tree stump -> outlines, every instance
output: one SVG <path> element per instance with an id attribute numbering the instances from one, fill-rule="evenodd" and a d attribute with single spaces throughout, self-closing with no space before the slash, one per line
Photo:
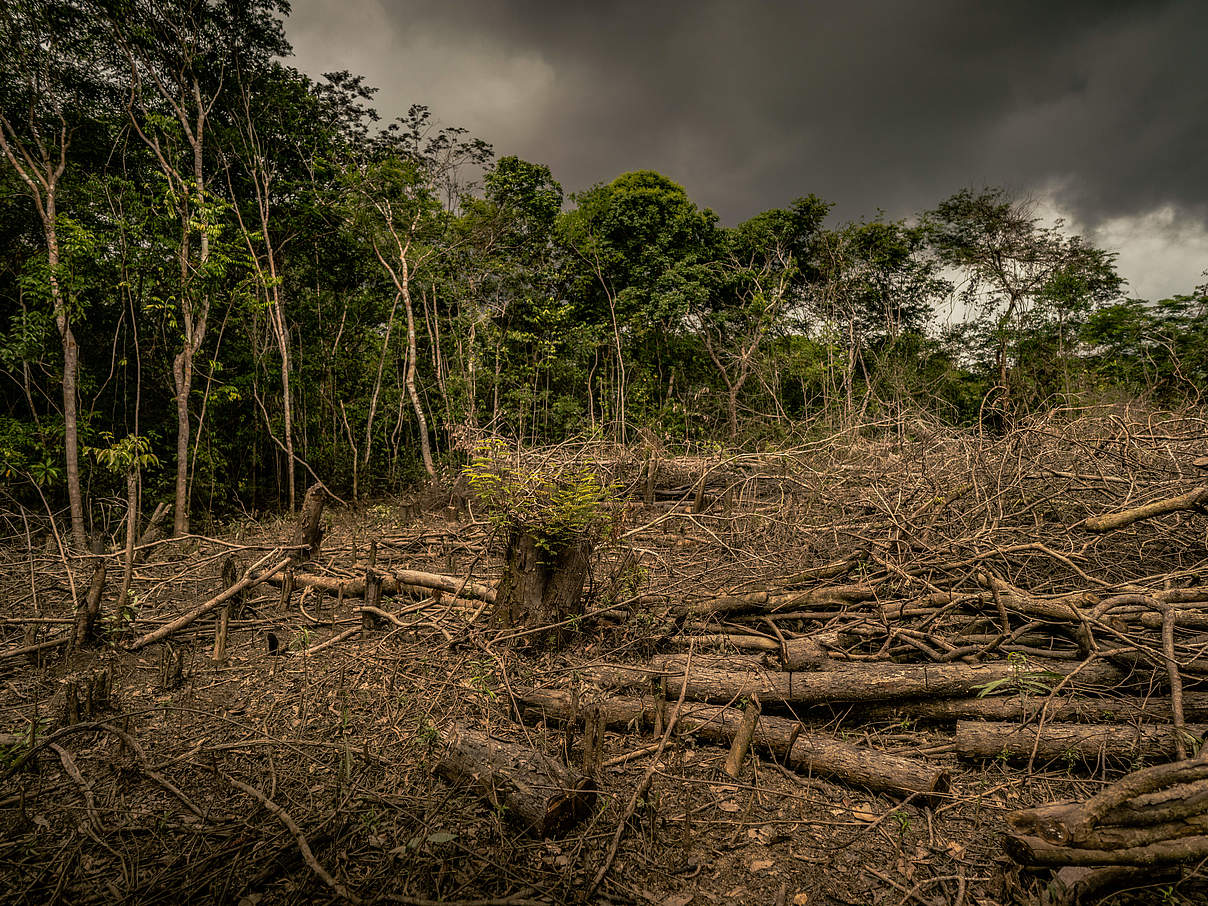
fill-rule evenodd
<path id="1" fill-rule="evenodd" d="M 73 675 L 62 681 L 63 693 L 60 710 L 60 717 L 65 725 L 72 725 L 93 719 L 112 706 L 112 672 L 107 666 L 89 672 Z"/>
<path id="2" fill-rule="evenodd" d="M 497 590 L 495 619 L 508 628 L 521 627 L 532 629 L 548 627 L 547 631 L 534 633 L 531 638 L 536 645 L 548 643 L 561 644 L 570 634 L 564 622 L 583 613 L 582 595 L 589 565 L 591 542 L 581 540 L 558 546 L 551 550 L 530 532 L 515 529 L 510 536 L 507 544 L 505 571 Z"/>
<path id="3" fill-rule="evenodd" d="M 107 573 L 107 560 L 102 556 L 97 556 L 88 592 L 82 607 L 76 615 L 76 622 L 73 629 L 72 648 L 79 647 L 96 640 L 97 634 L 97 624 L 99 620 Z"/>

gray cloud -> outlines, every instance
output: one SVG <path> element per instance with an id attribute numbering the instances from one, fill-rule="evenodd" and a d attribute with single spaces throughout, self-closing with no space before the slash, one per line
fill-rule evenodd
<path id="1" fill-rule="evenodd" d="M 896 217 L 920 212 L 963 186 L 1000 185 L 1042 197 L 1090 231 L 1105 223 L 1143 222 L 1157 210 L 1173 211 L 1180 228 L 1168 234 L 1203 236 L 1208 207 L 1208 115 L 1208 82 L 1199 70 L 1208 9 L 1200 0 L 973 3 L 962 0 L 850 0 L 846 3 L 655 0 L 610 3 L 569 0 L 296 0 L 287 27 L 300 67 L 311 74 L 344 67 L 364 74 L 381 89 L 377 104 L 385 115 L 397 115 L 413 102 L 427 103 L 444 123 L 465 126 L 506 153 L 546 163 L 572 191 L 632 169 L 655 168 L 684 184 L 693 198 L 733 222 L 811 191 L 837 203 L 842 220 L 872 215 L 879 207 Z M 1192 242 L 1172 270 L 1170 291 L 1182 290 L 1208 262 L 1192 260 L 1205 245 Z"/>

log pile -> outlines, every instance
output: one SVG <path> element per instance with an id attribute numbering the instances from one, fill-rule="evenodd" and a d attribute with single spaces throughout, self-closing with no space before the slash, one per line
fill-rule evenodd
<path id="1" fill-rule="evenodd" d="M 797 462 L 742 456 L 666 485 L 663 464 L 648 456 L 629 491 L 657 510 L 659 500 L 678 501 L 695 539 L 754 555 L 756 537 L 781 531 L 751 508 L 736 513 L 735 495 L 757 504 L 779 497 L 786 511 L 780 520 L 809 545 L 827 534 L 861 539 L 860 543 L 821 548 L 831 556 L 769 582 L 766 558 L 748 581 L 662 599 L 663 631 L 654 656 L 641 663 L 594 663 L 577 670 L 582 683 L 569 699 L 564 688 L 520 692 L 526 716 L 574 722 L 589 705 L 608 714 L 610 723 L 657 728 L 665 703 L 682 695 L 687 704 L 680 730 L 721 743 L 733 741 L 747 702 L 760 702 L 754 745 L 784 762 L 839 781 L 885 791 L 923 791 L 918 776 L 906 783 L 876 756 L 904 756 L 861 745 L 866 771 L 859 779 L 844 769 L 842 756 L 817 741 L 901 719 L 951 734 L 944 750 L 962 759 L 1115 770 L 1144 761 L 1180 760 L 1199 751 L 1208 721 L 1208 566 L 1204 558 L 1202 517 L 1208 496 L 1185 449 L 1200 443 L 1199 434 L 1170 435 L 1127 433 L 1113 441 L 1126 451 L 1116 467 L 1078 441 L 1072 428 L 1065 439 L 1073 450 L 1061 461 L 1049 440 L 1016 434 L 1007 454 L 988 443 L 960 462 L 938 462 L 930 498 L 908 485 L 893 499 L 865 462 L 846 463 L 838 451 L 825 471 L 809 456 Z M 817 745 L 809 755 L 792 756 L 801 739 Z M 889 453 L 888 473 L 906 465 Z M 639 605 L 648 615 L 657 599 L 645 597 Z M 675 650 L 695 650 L 690 661 Z"/>
<path id="2" fill-rule="evenodd" d="M 1013 859 L 1024 866 L 1127 866 L 1146 867 L 1198 861 L 1208 857 L 1208 761 L 1199 758 L 1150 767 L 1128 774 L 1086 801 L 1054 803 L 1011 813 L 1007 820 L 1006 849 Z"/>

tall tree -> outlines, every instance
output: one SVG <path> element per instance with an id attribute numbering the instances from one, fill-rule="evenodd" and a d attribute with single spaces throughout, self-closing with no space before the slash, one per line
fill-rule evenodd
<path id="1" fill-rule="evenodd" d="M 0 12 L 0 101 L 0 149 L 31 198 L 42 228 L 46 257 L 45 281 L 62 347 L 63 363 L 61 384 L 65 464 L 73 540 L 77 547 L 85 547 L 85 516 L 80 483 L 78 404 L 79 349 L 75 331 L 76 303 L 64 281 L 60 197 L 68 166 L 68 154 L 78 129 L 98 117 L 104 105 L 106 72 L 93 19 L 81 5 L 69 0 L 11 0 Z"/>
<path id="2" fill-rule="evenodd" d="M 1013 199 L 1003 189 L 991 188 L 977 192 L 962 190 L 925 215 L 930 239 L 943 264 L 962 270 L 967 278 L 962 292 L 967 305 L 988 319 L 988 338 L 992 345 L 997 387 L 1002 395 L 999 404 L 1005 412 L 1012 408 L 1011 345 L 1017 343 L 1030 315 L 1058 279 L 1079 287 L 1078 296 L 1086 304 L 1099 304 L 1117 296 L 1122 282 L 1113 266 L 1114 255 L 1095 249 L 1078 237 L 1065 237 L 1060 225 L 1043 226 L 1029 204 Z"/>
<path id="3" fill-rule="evenodd" d="M 213 157 L 206 135 L 216 108 L 228 86 L 228 67 L 251 69 L 289 51 L 278 16 L 289 9 L 281 0 L 110 0 L 110 26 L 128 61 L 130 81 L 129 121 L 154 155 L 169 188 L 167 197 L 175 207 L 180 222 L 178 312 L 182 343 L 172 362 L 177 424 L 174 532 L 180 535 L 189 531 L 190 402 L 196 357 L 206 337 L 216 277 L 220 277 L 224 262 L 211 260 L 211 247 L 218 224 L 218 197 L 210 183 Z"/>

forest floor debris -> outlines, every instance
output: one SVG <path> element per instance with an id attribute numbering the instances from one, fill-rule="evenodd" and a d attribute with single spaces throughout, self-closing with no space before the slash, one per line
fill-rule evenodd
<path id="1" fill-rule="evenodd" d="M 1196 462 L 1208 447 L 1204 414 L 1121 409 L 1050 413 L 998 437 L 904 418 L 761 453 L 673 456 L 660 449 L 590 451 L 626 497 L 609 540 L 596 552 L 585 608 L 564 651 L 536 650 L 521 632 L 492 625 L 492 593 L 501 571 L 498 542 L 470 499 L 417 514 L 409 502 L 330 510 L 322 545 L 308 562 L 280 565 L 296 541 L 291 520 L 243 521 L 205 535 L 152 543 L 134 565 L 130 599 L 119 607 L 113 583 L 103 592 L 93 645 L 70 644 L 96 568 L 95 556 L 62 557 L 43 519 L 8 512 L 0 561 L 0 897 L 10 902 L 177 902 L 181 898 L 252 904 L 312 902 L 572 903 L 593 887 L 592 903 L 1051 903 L 1081 895 L 1115 903 L 1204 902 L 1208 802 L 1199 773 L 1121 798 L 1111 792 L 1136 769 L 1197 753 L 1208 709 L 1208 550 Z M 586 792 L 549 839 L 528 832 L 508 815 L 507 798 L 520 796 L 538 825 L 549 758 Z M 470 760 L 506 750 L 507 789 L 438 769 L 459 733 Z M 1142 876 L 1093 861 L 1110 846 L 1177 853 L 1179 863 Z M 1080 827 L 1097 814 L 1071 845 L 1051 838 L 1058 819 Z M 367 575 L 381 581 L 376 604 L 365 600 Z M 743 734 L 751 754 L 733 761 Z M 122 574 L 119 549 L 108 574 Z"/>

